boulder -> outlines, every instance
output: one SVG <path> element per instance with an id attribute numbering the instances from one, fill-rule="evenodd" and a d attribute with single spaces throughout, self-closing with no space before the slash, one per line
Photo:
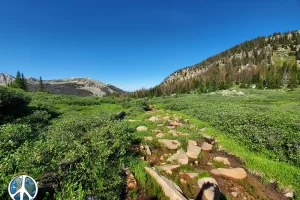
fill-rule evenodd
<path id="1" fill-rule="evenodd" d="M 139 126 L 135 129 L 138 131 L 147 131 L 147 127 L 145 126 Z"/>
<path id="2" fill-rule="evenodd" d="M 213 175 L 225 177 L 234 180 L 241 180 L 245 178 L 246 178 L 247 174 L 245 170 L 242 168 L 218 168 L 216 169 L 212 169 L 211 172 Z"/>
<path id="3" fill-rule="evenodd" d="M 188 164 L 188 157 L 186 153 L 182 150 L 178 150 L 176 154 L 174 154 L 168 159 L 167 160 L 167 161 L 174 162 L 174 161 L 184 165 Z"/>
<path id="4" fill-rule="evenodd" d="M 211 178 L 203 178 L 198 180 L 198 185 L 200 189 L 200 191 L 196 199 L 209 200 L 216 200 L 220 199 L 221 195 L 221 193 L 218 184 L 215 179 Z"/>
<path id="5" fill-rule="evenodd" d="M 160 118 L 156 116 L 153 116 L 148 120 L 152 122 L 159 121 L 160 119 Z"/>
<path id="6" fill-rule="evenodd" d="M 178 147 L 182 144 L 177 140 L 161 139 L 159 139 L 158 142 L 163 144 L 163 145 L 169 149 L 174 150 L 174 149 L 178 149 Z"/>
<path id="7" fill-rule="evenodd" d="M 114 116 L 115 120 L 120 120 L 124 119 L 124 118 L 126 115 L 127 114 L 123 111 L 119 112 L 116 116 L 115 114 L 115 118 Z"/>
<path id="8" fill-rule="evenodd" d="M 225 165 L 230 165 L 230 163 L 228 159 L 229 158 L 219 157 L 214 157 L 213 160 L 219 162 L 223 163 Z"/>
<path id="9" fill-rule="evenodd" d="M 200 152 L 201 152 L 201 148 L 199 146 L 189 145 L 187 148 L 187 153 L 186 153 L 188 157 L 193 159 L 197 159 Z"/>
<path id="10" fill-rule="evenodd" d="M 158 172 L 151 168 L 147 167 L 145 167 L 145 169 L 156 181 L 161 187 L 166 197 L 167 197 L 171 200 L 187 200 L 187 199 L 183 194 L 182 190 L 173 182 L 169 180 L 165 177 L 159 174 Z"/>
<path id="11" fill-rule="evenodd" d="M 211 151 L 213 147 L 214 146 L 206 142 L 203 142 L 201 145 L 201 149 L 204 151 Z"/>

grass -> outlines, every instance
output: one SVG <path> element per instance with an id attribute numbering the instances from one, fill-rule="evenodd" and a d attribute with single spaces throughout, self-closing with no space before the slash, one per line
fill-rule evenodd
<path id="1" fill-rule="evenodd" d="M 278 124 L 283 123 L 281 120 L 287 121 L 286 117 L 291 120 L 299 118 L 300 116 L 298 111 L 300 107 L 299 102 L 300 96 L 299 89 L 291 92 L 288 92 L 284 90 L 274 91 L 254 90 L 250 89 L 242 91 L 247 95 L 240 97 L 231 97 L 196 95 L 183 95 L 182 99 L 176 98 L 168 98 L 162 99 L 158 98 L 151 100 L 157 102 L 155 105 L 160 109 L 166 109 L 166 112 L 179 116 L 186 119 L 189 119 L 191 123 L 196 125 L 196 131 L 200 132 L 199 129 L 206 127 L 204 134 L 214 136 L 217 140 L 219 145 L 223 146 L 228 151 L 241 158 L 247 168 L 254 172 L 258 172 L 263 175 L 263 181 L 268 182 L 276 180 L 280 189 L 293 187 L 296 192 L 296 199 L 300 199 L 300 168 L 286 162 L 276 160 L 273 152 L 265 148 L 262 148 L 261 152 L 254 151 L 246 146 L 231 135 L 212 126 L 211 122 L 201 120 L 197 117 L 188 114 L 191 107 L 196 111 L 197 105 L 190 102 L 202 101 L 202 106 L 207 106 L 201 110 L 211 110 L 211 105 L 220 110 L 234 106 L 242 112 L 245 110 L 258 113 L 267 113 L 270 118 Z M 186 103 L 179 103 L 169 111 L 172 101 L 183 101 Z"/>
<path id="2" fill-rule="evenodd" d="M 212 164 L 217 168 L 224 168 L 224 166 L 225 168 L 224 163 L 218 161 L 212 160 Z"/>
<path id="3" fill-rule="evenodd" d="M 138 182 L 139 185 L 142 186 L 143 189 L 146 194 L 150 195 L 159 199 L 165 200 L 169 199 L 165 197 L 161 188 L 156 182 L 154 178 L 153 178 L 147 173 L 146 172 L 144 168 L 146 167 L 150 167 L 148 163 L 131 157 L 126 160 L 126 166 L 128 166 L 133 173 Z"/>

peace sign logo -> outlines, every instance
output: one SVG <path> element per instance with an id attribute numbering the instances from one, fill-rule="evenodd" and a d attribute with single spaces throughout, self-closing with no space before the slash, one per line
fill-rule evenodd
<path id="1" fill-rule="evenodd" d="M 8 187 L 8 191 L 10 196 L 13 200 L 32 200 L 36 197 L 38 190 L 37 184 L 35 180 L 29 176 L 25 175 L 20 175 L 12 179 Z"/>

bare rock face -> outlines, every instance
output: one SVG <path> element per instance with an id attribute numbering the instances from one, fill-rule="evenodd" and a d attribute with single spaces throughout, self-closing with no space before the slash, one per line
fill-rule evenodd
<path id="1" fill-rule="evenodd" d="M 159 174 L 158 172 L 151 168 L 147 167 L 145 167 L 145 169 L 156 181 L 161 187 L 166 197 L 170 198 L 170 200 L 187 200 L 187 199 L 183 194 L 182 190 L 173 182 L 169 180 L 165 177 Z"/>
<path id="2" fill-rule="evenodd" d="M 220 199 L 221 195 L 220 190 L 218 184 L 215 179 L 211 178 L 203 178 L 198 180 L 198 186 L 200 187 L 200 191 L 199 196 L 198 194 L 199 199 L 206 200 L 215 200 Z"/>
<path id="3" fill-rule="evenodd" d="M 139 126 L 135 129 L 138 131 L 147 131 L 147 127 L 145 126 Z"/>
<path id="4" fill-rule="evenodd" d="M 184 165 L 188 164 L 188 157 L 186 153 L 182 150 L 178 150 L 176 154 L 172 155 L 168 160 L 167 158 L 167 161 L 174 162 L 174 161 Z"/>
<path id="5" fill-rule="evenodd" d="M 201 149 L 205 151 L 211 151 L 213 147 L 214 146 L 206 142 L 203 142 L 201 145 Z"/>
<path id="6" fill-rule="evenodd" d="M 0 85 L 6 85 L 12 82 L 15 78 L 12 76 L 8 74 L 2 73 L 0 73 Z"/>
<path id="7" fill-rule="evenodd" d="M 230 163 L 228 159 L 229 158 L 219 157 L 214 157 L 213 160 L 216 161 L 223 163 L 225 165 L 230 165 Z"/>
<path id="8" fill-rule="evenodd" d="M 161 139 L 157 141 L 161 143 L 169 149 L 174 150 L 174 149 L 178 149 L 178 147 L 182 144 L 177 140 Z"/>
<path id="9" fill-rule="evenodd" d="M 222 168 L 218 168 L 216 169 L 212 169 L 211 172 L 213 175 L 225 177 L 233 180 L 241 180 L 245 178 L 246 178 L 247 175 L 246 171 L 242 168 L 228 168 L 230 169 Z"/>

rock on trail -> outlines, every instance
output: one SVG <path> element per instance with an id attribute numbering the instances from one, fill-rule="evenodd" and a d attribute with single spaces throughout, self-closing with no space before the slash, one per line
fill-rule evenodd
<path id="1" fill-rule="evenodd" d="M 161 139 L 160 139 L 157 141 L 163 144 L 163 145 L 169 149 L 174 150 L 174 149 L 178 149 L 178 147 L 182 144 L 177 140 Z"/>
<path id="2" fill-rule="evenodd" d="M 220 176 L 235 180 L 241 180 L 245 178 L 246 178 L 247 174 L 245 170 L 242 168 L 228 168 L 230 169 L 222 168 L 218 168 L 216 169 L 212 169 L 211 172 L 213 175 Z"/>
<path id="3" fill-rule="evenodd" d="M 178 150 L 176 154 L 174 154 L 168 159 L 167 160 L 167 161 L 174 162 L 174 161 L 179 163 L 183 165 L 189 164 L 188 163 L 188 157 L 186 153 L 182 150 Z"/>
<path id="4" fill-rule="evenodd" d="M 165 196 L 170 198 L 170 200 L 187 200 L 187 199 L 183 194 L 182 190 L 172 181 L 169 180 L 165 177 L 159 174 L 158 172 L 151 168 L 147 167 L 145 167 L 145 169 L 156 181 L 161 187 L 165 195 Z"/>

